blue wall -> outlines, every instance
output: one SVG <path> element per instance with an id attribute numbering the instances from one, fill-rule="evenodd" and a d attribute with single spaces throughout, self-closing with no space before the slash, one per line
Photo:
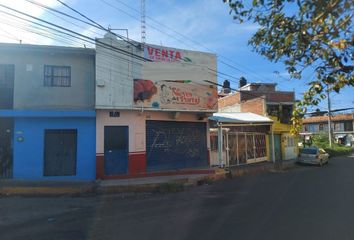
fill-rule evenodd
<path id="1" fill-rule="evenodd" d="M 91 180 L 95 179 L 96 164 L 95 156 L 96 151 L 95 147 L 96 135 L 95 130 L 96 126 L 94 117 L 66 117 L 59 118 L 57 117 L 36 118 L 38 117 L 23 117 L 15 118 L 14 141 L 14 153 L 13 178 L 18 179 L 49 180 Z M 43 176 L 44 168 L 44 137 L 45 129 L 77 129 L 77 163 L 76 176 L 52 176 L 54 177 Z M 21 136 L 23 140 L 21 143 Z"/>

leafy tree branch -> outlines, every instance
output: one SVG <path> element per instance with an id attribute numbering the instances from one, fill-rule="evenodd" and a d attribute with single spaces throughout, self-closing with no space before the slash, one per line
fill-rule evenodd
<path id="1" fill-rule="evenodd" d="M 353 75 L 354 67 L 354 39 L 353 28 L 354 2 L 349 0 L 253 0 L 252 5 L 246 0 L 224 0 L 229 6 L 233 18 L 240 23 L 247 22 L 256 23 L 259 27 L 256 33 L 249 39 L 249 43 L 256 52 L 274 62 L 282 61 L 292 78 L 306 80 L 301 78 L 304 68 L 311 67 L 315 72 L 314 78 L 307 81 L 308 89 L 303 95 L 302 101 L 298 103 L 293 113 L 293 133 L 298 133 L 300 129 L 301 118 L 306 112 L 308 106 L 317 104 L 326 97 L 325 90 L 339 92 L 343 87 L 354 86 L 354 79 Z"/>

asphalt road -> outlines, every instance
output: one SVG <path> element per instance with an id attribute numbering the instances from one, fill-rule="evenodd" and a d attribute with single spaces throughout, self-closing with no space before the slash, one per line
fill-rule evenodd
<path id="1" fill-rule="evenodd" d="M 41 198 L 29 197 L 6 197 L 0 199 L 0 240 L 15 239 L 66 239 L 105 239 L 166 239 L 170 240 L 177 239 L 234 239 L 267 239 L 271 240 L 312 239 L 354 240 L 354 157 L 335 158 L 326 167 L 300 167 L 280 173 L 269 173 L 240 177 L 234 179 L 194 188 L 184 192 L 167 194 L 105 195 L 106 196 Z"/>

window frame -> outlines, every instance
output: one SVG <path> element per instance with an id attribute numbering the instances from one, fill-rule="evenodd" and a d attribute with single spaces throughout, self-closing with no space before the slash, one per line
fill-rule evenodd
<path id="1" fill-rule="evenodd" d="M 44 65 L 43 71 L 44 79 L 44 86 L 47 87 L 71 87 L 71 66 L 51 65 Z M 59 70 L 67 69 L 68 75 L 69 76 L 55 76 L 54 74 L 54 70 L 57 69 L 61 69 Z M 64 78 L 68 83 L 69 84 L 63 84 L 62 82 Z M 47 74 L 47 68 L 50 68 L 50 74 Z M 58 81 L 54 78 L 60 78 L 60 80 Z M 62 84 L 58 84 L 59 81 Z"/>

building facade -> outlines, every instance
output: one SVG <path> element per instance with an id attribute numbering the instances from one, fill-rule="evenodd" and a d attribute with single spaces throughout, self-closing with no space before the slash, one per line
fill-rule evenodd
<path id="1" fill-rule="evenodd" d="M 244 82 L 240 87 L 238 91 L 230 94 L 219 99 L 218 103 L 219 107 L 219 112 L 249 112 L 268 117 L 273 121 L 272 128 L 268 133 L 273 132 L 273 135 L 269 133 L 266 140 L 267 142 L 267 152 L 268 160 L 273 161 L 296 159 L 298 151 L 295 137 L 290 134 L 291 124 L 291 118 L 295 97 L 294 92 L 280 91 L 276 90 L 276 84 L 270 83 L 250 83 Z M 274 143 L 274 158 L 273 155 L 273 141 Z"/>
<path id="2" fill-rule="evenodd" d="M 96 131 L 97 143 L 96 150 L 97 178 L 102 179 L 150 176 L 206 169 L 209 165 L 209 155 L 210 147 L 207 117 L 217 111 L 217 98 L 216 77 L 208 68 L 216 69 L 216 56 L 212 54 L 151 45 L 141 45 L 131 42 L 118 41 L 112 34 L 108 34 L 103 38 L 96 41 L 96 110 L 97 114 Z"/>
<path id="3" fill-rule="evenodd" d="M 335 138 L 338 143 L 349 146 L 354 146 L 354 114 L 352 113 L 350 114 L 338 114 L 331 117 L 332 124 L 332 130 Z M 328 133 L 328 116 L 314 116 L 303 119 L 302 134 L 306 135 L 307 134 L 323 134 Z"/>
<path id="4" fill-rule="evenodd" d="M 4 178 L 45 180 L 93 180 L 95 176 L 95 96 L 95 51 L 91 49 L 86 49 L 52 46 L 45 46 L 18 44 L 0 44 L 0 160 L 0 177 Z"/>
<path id="5" fill-rule="evenodd" d="M 248 112 L 247 113 L 241 112 L 226 112 L 224 113 L 217 113 L 210 117 L 209 117 L 211 129 L 210 135 L 211 141 L 211 165 L 231 167 L 260 162 L 268 160 L 269 152 L 268 154 L 269 144 L 267 137 L 270 133 L 273 121 L 269 118 Z"/>

